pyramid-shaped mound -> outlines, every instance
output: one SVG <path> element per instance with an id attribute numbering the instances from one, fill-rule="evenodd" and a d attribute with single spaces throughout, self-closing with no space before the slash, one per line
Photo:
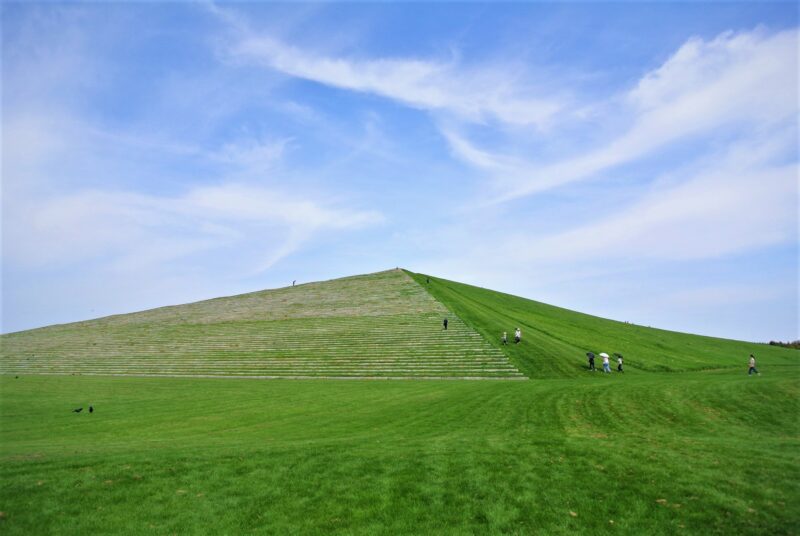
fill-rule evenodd
<path id="1" fill-rule="evenodd" d="M 490 344 L 400 269 L 267 291 L 263 291 L 3 335 L 0 372 L 8 373 L 250 377 L 255 378 L 374 378 L 521 379 L 525 378 L 500 350 Z M 442 319 L 448 318 L 448 330 L 442 330 Z"/>

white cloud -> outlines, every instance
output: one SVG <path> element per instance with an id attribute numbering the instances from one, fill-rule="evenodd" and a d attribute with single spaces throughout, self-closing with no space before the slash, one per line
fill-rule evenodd
<path id="1" fill-rule="evenodd" d="M 798 167 L 793 165 L 768 168 L 739 170 L 729 169 L 715 170 L 673 188 L 653 192 L 630 207 L 598 211 L 598 223 L 571 230 L 535 241 L 534 250 L 546 253 L 548 261 L 580 258 L 589 255 L 605 257 L 648 258 L 679 260 L 714 258 L 751 249 L 786 243 L 796 239 L 796 203 Z"/>
<path id="2" fill-rule="evenodd" d="M 157 263 L 248 242 L 274 263 L 294 250 L 302 242 L 321 232 L 357 229 L 383 220 L 378 212 L 327 206 L 319 200 L 296 198 L 262 187 L 239 184 L 224 184 L 193 188 L 182 195 L 173 197 L 124 192 L 90 190 L 43 199 L 15 197 L 5 208 L 6 239 L 4 245 L 6 261 L 19 265 L 36 267 L 113 259 L 117 266 L 123 266 L 119 259 L 131 260 L 129 268 L 146 262 Z"/>
<path id="3" fill-rule="evenodd" d="M 292 142 L 292 138 L 285 138 L 275 141 L 264 141 L 256 139 L 251 139 L 238 142 L 230 142 L 225 144 L 217 151 L 209 155 L 210 159 L 238 167 L 261 171 L 270 167 L 282 158 L 288 145 Z"/>
<path id="4" fill-rule="evenodd" d="M 749 132 L 760 131 L 768 138 L 772 129 L 790 123 L 795 125 L 798 112 L 797 50 L 799 30 L 793 29 L 770 35 L 762 30 L 737 34 L 727 32 L 708 42 L 698 38 L 691 39 L 660 67 L 646 74 L 634 88 L 620 98 L 611 113 L 617 116 L 629 117 L 630 127 L 608 143 L 548 164 L 502 155 L 492 154 L 477 147 L 453 131 L 445 133 L 454 153 L 470 164 L 490 169 L 498 193 L 493 202 L 509 201 L 587 179 L 611 167 L 641 159 L 674 142 L 695 139 L 700 135 L 729 134 L 743 128 Z"/>
<path id="5" fill-rule="evenodd" d="M 362 59 L 326 56 L 286 44 L 270 36 L 258 35 L 239 30 L 239 40 L 232 45 L 229 51 L 230 56 L 240 61 L 253 62 L 289 75 L 338 88 L 379 95 L 419 109 L 448 112 L 470 121 L 498 120 L 508 124 L 546 126 L 565 104 L 559 98 L 535 96 L 543 91 L 533 83 L 523 81 L 519 72 L 510 67 L 464 68 L 454 59 L 444 61 L 413 59 Z"/>
<path id="6" fill-rule="evenodd" d="M 763 253 L 769 248 L 796 244 L 798 239 L 798 164 L 785 159 L 786 152 L 796 146 L 797 136 L 792 127 L 773 133 L 768 141 L 755 136 L 684 167 L 670 169 L 668 177 L 658 178 L 641 195 L 639 186 L 632 195 L 598 189 L 590 196 L 539 199 L 539 204 L 484 208 L 463 213 L 456 222 L 433 230 L 412 234 L 407 240 L 424 253 L 424 270 L 520 294 L 514 283 L 529 290 L 531 296 L 545 297 L 550 285 L 563 287 L 585 280 L 604 285 L 606 281 L 641 275 L 668 265 L 680 265 L 677 274 L 720 258 Z M 581 218 L 580 222 L 569 223 L 574 216 Z M 543 206 L 555 202 L 556 207 Z"/>
<path id="7" fill-rule="evenodd" d="M 793 73 L 796 69 L 798 34 L 796 29 L 770 34 L 765 29 L 757 29 L 751 32 L 734 33 L 728 30 L 709 42 L 698 38 L 690 39 L 660 67 L 646 74 L 627 97 L 641 110 L 655 110 L 678 104 L 692 112 L 703 111 L 700 121 L 710 114 L 716 121 L 717 116 L 736 112 L 737 116 L 779 120 L 797 106 L 796 81 Z M 709 105 L 710 109 L 695 110 L 691 103 Z M 784 83 L 772 86 L 773 81 Z"/>
<path id="8" fill-rule="evenodd" d="M 276 192 L 268 189 L 236 184 L 227 184 L 222 186 L 202 187 L 193 190 L 179 201 L 179 205 L 184 207 L 187 212 L 197 215 L 202 214 L 230 221 L 274 221 L 282 224 L 300 227 L 311 230 L 324 228 L 337 229 L 357 228 L 380 221 L 382 217 L 377 211 L 350 211 L 326 207 L 321 203 L 309 198 L 306 192 L 301 191 L 291 195 Z"/>
<path id="9" fill-rule="evenodd" d="M 440 127 L 442 135 L 444 136 L 450 146 L 451 152 L 461 159 L 474 166 L 488 170 L 513 172 L 521 167 L 523 164 L 507 156 L 495 154 L 477 147 L 464 137 L 459 134 L 454 130 Z"/>
<path id="10" fill-rule="evenodd" d="M 11 37 L 7 35 L 4 91 L 14 105 L 3 109 L 3 262 L 9 267 L 67 273 L 79 264 L 129 273 L 146 268 L 167 273 L 187 259 L 203 259 L 202 264 L 224 259 L 231 276 L 235 273 L 250 275 L 264 270 L 325 233 L 352 231 L 383 220 L 380 211 L 352 208 L 345 193 L 337 190 L 337 202 L 321 189 L 304 190 L 302 178 L 274 171 L 293 142 L 293 137 L 251 132 L 242 126 L 235 135 L 210 139 L 170 136 L 171 116 L 121 122 L 113 119 L 105 124 L 97 109 L 84 107 L 96 92 L 112 84 L 95 49 L 98 43 L 114 42 L 114 29 L 83 33 L 84 25 L 96 21 L 91 9 L 59 9 L 29 11 Z M 202 79 L 189 97 L 169 91 L 170 105 L 192 102 L 223 84 Z M 167 82 L 183 79 L 179 70 Z M 191 83 L 177 89 L 192 89 Z M 53 32 L 42 38 L 45 29 Z"/>
<path id="11" fill-rule="evenodd" d="M 729 147 L 725 151 L 706 155 L 703 160 L 685 168 L 671 170 L 669 180 L 656 180 L 643 195 L 632 196 L 631 200 L 620 204 L 608 203 L 606 194 L 598 193 L 597 199 L 583 199 L 580 205 L 592 215 L 586 223 L 571 226 L 563 220 L 554 230 L 540 232 L 494 224 L 484 237 L 485 223 L 459 240 L 467 240 L 478 256 L 481 249 L 492 248 L 504 251 L 503 262 L 524 266 L 569 266 L 569 272 L 574 276 L 575 262 L 592 257 L 595 272 L 604 263 L 619 267 L 633 262 L 654 261 L 678 261 L 712 259 L 773 246 L 797 243 L 798 236 L 798 179 L 800 168 L 796 162 L 787 163 L 782 157 L 797 143 L 797 135 L 791 127 L 773 133 L 769 140 L 762 140 L 756 135 Z M 478 260 L 479 265 L 488 261 Z"/>

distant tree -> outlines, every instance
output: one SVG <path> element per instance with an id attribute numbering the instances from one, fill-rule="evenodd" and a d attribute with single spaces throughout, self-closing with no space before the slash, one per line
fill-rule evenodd
<path id="1" fill-rule="evenodd" d="M 800 349 L 800 340 L 796 340 L 788 342 L 774 341 L 769 341 L 769 345 L 782 347 L 794 349 Z"/>

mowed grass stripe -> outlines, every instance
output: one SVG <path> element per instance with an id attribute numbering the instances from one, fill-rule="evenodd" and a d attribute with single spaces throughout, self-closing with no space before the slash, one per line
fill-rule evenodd
<path id="1" fill-rule="evenodd" d="M 781 372 L 752 379 L 736 372 L 589 376 L 540 382 L 478 381 L 263 382 L 217 379 L 66 377 L 0 377 L 0 467 L 3 534 L 269 533 L 414 534 L 794 534 L 798 517 L 798 370 L 789 366 Z M 93 415 L 71 413 L 69 409 L 91 403 L 98 409 Z"/>

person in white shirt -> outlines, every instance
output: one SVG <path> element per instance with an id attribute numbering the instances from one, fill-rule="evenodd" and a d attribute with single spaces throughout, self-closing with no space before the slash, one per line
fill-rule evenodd
<path id="1" fill-rule="evenodd" d="M 507 345 L 508 340 L 507 336 L 507 332 L 503 332 L 503 334 L 501 340 L 503 345 Z"/>
<path id="2" fill-rule="evenodd" d="M 601 353 L 600 356 L 602 359 L 603 367 L 603 371 L 606 373 L 611 373 L 609 361 L 609 357 L 607 353 Z"/>
<path id="3" fill-rule="evenodd" d="M 521 332 L 520 328 L 516 328 L 515 333 L 515 344 L 520 342 L 521 340 Z"/>
<path id="4" fill-rule="evenodd" d="M 754 371 L 757 375 L 761 375 L 760 374 L 756 368 L 755 363 L 755 359 L 753 354 L 750 354 L 748 375 L 752 375 Z"/>

